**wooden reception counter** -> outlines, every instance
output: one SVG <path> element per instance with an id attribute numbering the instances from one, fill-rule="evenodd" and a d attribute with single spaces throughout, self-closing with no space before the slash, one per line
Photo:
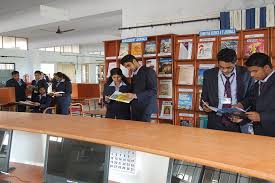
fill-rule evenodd
<path id="1" fill-rule="evenodd" d="M 0 128 L 10 129 L 36 133 L 46 134 L 63 137 L 120 147 L 151 153 L 200 164 L 247 175 L 268 180 L 275 181 L 275 138 L 266 137 L 210 130 L 175 126 L 169 125 L 161 125 L 130 121 L 79 117 L 55 115 L 48 115 L 24 113 L 0 112 Z"/>

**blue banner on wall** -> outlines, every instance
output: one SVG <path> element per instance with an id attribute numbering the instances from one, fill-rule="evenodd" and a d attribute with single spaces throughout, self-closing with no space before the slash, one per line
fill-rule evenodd
<path id="1" fill-rule="evenodd" d="M 137 37 L 122 39 L 123 44 L 124 43 L 128 43 L 137 42 L 144 42 L 148 40 L 148 37 L 146 36 L 142 36 L 144 37 Z"/>
<path id="2" fill-rule="evenodd" d="M 215 30 L 205 31 L 201 31 L 199 32 L 199 36 L 203 37 L 204 36 L 216 36 L 229 35 L 236 34 L 236 29 L 224 29 L 220 30 Z"/>

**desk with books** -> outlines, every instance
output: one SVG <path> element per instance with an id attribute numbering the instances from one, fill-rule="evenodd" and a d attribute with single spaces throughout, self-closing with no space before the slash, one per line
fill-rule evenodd
<path id="1" fill-rule="evenodd" d="M 0 128 L 16 130 L 62 137 L 111 146 L 115 146 L 159 155 L 198 164 L 238 173 L 267 180 L 275 181 L 275 138 L 259 136 L 203 129 L 183 127 L 178 126 L 153 124 L 139 122 L 119 120 L 92 118 L 87 118 L 71 116 L 51 115 L 18 113 L 14 114 L 6 112 L 0 112 Z"/>

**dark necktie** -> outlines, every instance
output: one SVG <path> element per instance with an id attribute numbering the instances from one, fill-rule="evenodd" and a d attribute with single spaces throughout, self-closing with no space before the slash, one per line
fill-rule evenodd
<path id="1" fill-rule="evenodd" d="M 226 78 L 226 81 L 224 85 L 224 97 L 229 98 L 231 99 L 231 104 L 224 104 L 223 103 L 222 108 L 231 108 L 232 106 L 232 100 L 231 88 L 231 84 L 230 80 L 232 77 L 233 75 L 234 77 L 234 73 L 229 76 L 222 75 Z M 226 115 L 223 115 L 222 118 L 222 123 L 226 126 L 230 126 L 232 124 L 229 118 L 228 117 L 230 116 Z"/>
<path id="2" fill-rule="evenodd" d="M 227 98 L 232 98 L 231 89 L 231 83 L 230 81 L 231 77 L 235 74 L 231 74 L 229 77 L 224 75 L 224 76 L 226 79 L 226 81 L 224 87 L 224 96 Z M 223 108 L 231 108 L 232 106 L 232 104 L 223 104 Z"/>
<path id="3" fill-rule="evenodd" d="M 259 86 L 260 90 L 259 92 L 259 96 L 263 93 L 265 86 L 266 83 L 264 82 L 259 82 Z"/>

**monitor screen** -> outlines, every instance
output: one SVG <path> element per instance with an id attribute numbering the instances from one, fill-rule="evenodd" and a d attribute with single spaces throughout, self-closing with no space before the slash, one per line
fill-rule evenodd
<path id="1" fill-rule="evenodd" d="M 61 183 L 65 182 L 78 183 L 107 183 L 108 181 L 109 152 L 109 148 L 105 145 L 69 139 L 58 137 L 48 136 L 47 141 L 46 155 L 45 166 L 45 182 L 50 183 Z"/>
<path id="2" fill-rule="evenodd" d="M 10 130 L 0 129 L 0 171 L 7 172 L 9 172 L 9 167 L 10 153 L 12 138 L 12 131 Z"/>

